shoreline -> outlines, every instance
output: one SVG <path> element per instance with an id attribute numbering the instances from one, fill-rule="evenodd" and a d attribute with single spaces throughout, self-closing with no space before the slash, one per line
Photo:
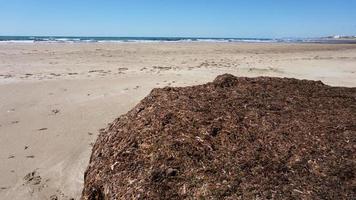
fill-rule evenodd
<path id="1" fill-rule="evenodd" d="M 3 44 L 147 44 L 154 43 L 159 44 L 170 43 L 175 44 L 194 43 L 198 44 L 211 43 L 220 43 L 225 44 L 223 43 L 238 44 L 317 44 L 334 45 L 332 44 L 339 45 L 352 45 L 356 44 L 356 40 L 332 40 L 328 41 L 320 40 L 317 40 L 313 41 L 309 41 L 299 42 L 295 41 L 287 42 L 273 42 L 265 41 L 267 42 L 245 41 L 230 41 L 232 42 L 226 41 L 109 41 L 87 42 L 74 42 L 70 41 L 66 42 L 49 42 L 51 41 L 46 42 L 28 41 L 0 41 L 0 45 Z"/>
<path id="2" fill-rule="evenodd" d="M 356 38 L 335 38 L 325 37 L 303 38 L 238 38 L 230 37 L 232 38 L 220 37 L 109 37 L 75 36 L 0 36 L 0 43 L 43 43 L 198 43 L 202 42 L 215 43 L 277 43 L 287 44 L 292 43 L 299 44 L 297 43 L 306 44 L 315 44 L 319 43 L 324 44 L 356 44 Z"/>

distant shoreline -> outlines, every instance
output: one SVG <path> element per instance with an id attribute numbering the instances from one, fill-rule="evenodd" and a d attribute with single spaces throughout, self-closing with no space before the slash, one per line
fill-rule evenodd
<path id="1" fill-rule="evenodd" d="M 194 37 L 87 37 L 65 36 L 0 36 L 0 43 L 147 43 L 174 42 L 178 43 L 183 42 L 205 42 L 228 43 L 311 43 L 334 44 L 356 44 L 356 39 L 352 38 L 283 38 L 279 39 L 269 38 L 216 38 Z"/>

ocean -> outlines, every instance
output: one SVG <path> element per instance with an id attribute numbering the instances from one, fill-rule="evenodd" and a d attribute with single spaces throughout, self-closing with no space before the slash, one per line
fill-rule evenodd
<path id="1" fill-rule="evenodd" d="M 0 43 L 106 43 L 116 43 L 123 43 L 128 42 L 137 43 L 141 42 L 145 43 L 154 42 L 230 42 L 253 43 L 351 43 L 356 44 L 356 40 L 328 39 L 330 38 L 282 38 L 278 39 L 272 38 L 215 38 L 193 37 L 92 37 L 60 36 L 0 36 Z"/>

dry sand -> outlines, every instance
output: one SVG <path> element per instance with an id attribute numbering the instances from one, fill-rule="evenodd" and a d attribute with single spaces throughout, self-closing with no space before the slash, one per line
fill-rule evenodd
<path id="1" fill-rule="evenodd" d="M 0 192 L 0 199 L 48 199 L 53 198 L 62 199 L 79 198 L 82 189 L 83 173 L 88 163 L 91 147 L 98 133 L 98 129 L 105 127 L 107 123 L 130 109 L 154 87 L 195 85 L 210 81 L 219 74 L 230 73 L 239 76 L 266 76 L 291 77 L 303 79 L 320 80 L 329 85 L 356 87 L 356 45 L 298 44 L 254 44 L 220 43 L 125 43 L 123 44 L 0 44 Z"/>

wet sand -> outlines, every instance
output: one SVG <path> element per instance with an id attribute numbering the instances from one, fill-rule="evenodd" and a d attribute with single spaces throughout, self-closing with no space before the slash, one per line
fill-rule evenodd
<path id="1" fill-rule="evenodd" d="M 301 79 L 320 80 L 329 85 L 338 86 L 356 87 L 356 45 L 326 44 L 251 44 L 229 43 L 178 43 L 68 44 L 40 44 L 0 44 L 0 195 L 0 199 L 48 199 L 56 197 L 60 199 L 78 199 L 82 189 L 83 173 L 88 163 L 92 145 L 100 129 L 119 115 L 129 110 L 155 87 L 196 85 L 210 81 L 219 74 L 230 73 L 239 76 L 263 76 L 292 77 Z"/>

